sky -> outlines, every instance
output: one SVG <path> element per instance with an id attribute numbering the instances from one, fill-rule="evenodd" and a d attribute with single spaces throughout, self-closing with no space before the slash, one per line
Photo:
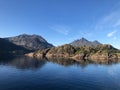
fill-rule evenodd
<path id="1" fill-rule="evenodd" d="M 22 34 L 35 34 L 39 35 L 43 37 L 49 42 L 56 46 L 64 44 L 69 43 L 77 39 L 79 39 L 83 37 L 91 41 L 97 40 L 102 43 L 107 44 L 111 44 L 115 47 L 120 49 L 120 0 L 0 0 L 0 36 L 1 38 L 15 36 Z"/>

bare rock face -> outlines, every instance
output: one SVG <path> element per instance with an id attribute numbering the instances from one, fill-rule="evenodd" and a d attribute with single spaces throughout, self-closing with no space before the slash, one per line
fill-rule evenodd
<path id="1" fill-rule="evenodd" d="M 111 61 L 116 62 L 114 61 L 118 60 L 118 58 L 117 54 L 113 54 L 103 53 L 98 53 L 91 55 L 87 58 L 90 60 L 97 61 L 95 60 L 103 62 L 107 61 Z"/>
<path id="2" fill-rule="evenodd" d="M 67 54 L 51 54 L 47 53 L 46 56 L 48 58 L 58 58 L 56 57 L 61 58 L 69 58 L 69 55 Z"/>
<path id="3" fill-rule="evenodd" d="M 41 53 L 35 52 L 37 53 L 32 52 L 24 55 L 32 58 L 36 57 L 34 58 L 44 58 L 44 55 Z"/>
<path id="4" fill-rule="evenodd" d="M 118 58 L 117 54 L 111 54 L 111 56 L 110 54 L 108 58 L 111 59 L 118 59 Z"/>
<path id="5" fill-rule="evenodd" d="M 106 53 L 102 54 L 98 53 L 91 55 L 88 57 L 90 60 L 107 60 L 108 58 L 108 54 Z"/>
<path id="6" fill-rule="evenodd" d="M 32 56 L 39 58 L 44 58 L 44 55 L 39 53 L 37 53 Z"/>
<path id="7" fill-rule="evenodd" d="M 119 58 L 118 58 L 117 54 L 112 54 L 108 56 L 109 61 L 114 62 L 118 61 Z"/>
<path id="8" fill-rule="evenodd" d="M 79 54 L 78 54 L 72 57 L 72 59 L 80 60 L 84 60 L 85 58 L 85 54 L 83 53 Z"/>
<path id="9" fill-rule="evenodd" d="M 32 57 L 33 58 L 34 57 L 34 53 L 32 51 L 31 53 L 25 54 L 25 56 Z"/>

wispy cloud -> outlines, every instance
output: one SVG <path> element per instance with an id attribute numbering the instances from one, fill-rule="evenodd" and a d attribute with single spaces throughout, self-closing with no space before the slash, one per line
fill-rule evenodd
<path id="1" fill-rule="evenodd" d="M 101 29 L 101 30 L 105 28 L 117 28 L 115 27 L 120 26 L 120 10 L 113 12 L 109 14 L 102 18 L 101 18 L 100 22 L 99 20 L 95 27 L 95 30 Z"/>
<path id="2" fill-rule="evenodd" d="M 120 26 L 120 19 L 112 26 L 116 27 Z"/>
<path id="3" fill-rule="evenodd" d="M 111 28 L 118 28 L 116 27 L 120 26 L 120 4 L 117 4 L 115 8 L 110 11 L 112 12 L 110 12 L 101 18 L 100 19 L 96 24 L 95 26 L 95 30 L 102 30 L 106 28 L 106 29 Z"/>
<path id="4" fill-rule="evenodd" d="M 115 30 L 107 34 L 108 37 L 112 37 L 117 31 Z"/>
<path id="5" fill-rule="evenodd" d="M 110 10 L 112 11 L 107 13 L 106 11 L 106 15 L 104 12 L 104 16 L 101 17 L 96 23 L 93 27 L 94 33 L 94 35 L 101 37 L 99 38 L 105 38 L 107 40 L 105 42 L 108 40 L 111 44 L 115 46 L 116 48 L 120 48 L 120 47 L 119 47 L 120 43 L 116 41 L 120 40 L 119 39 L 119 34 L 117 33 L 120 33 L 120 3 L 118 4 L 114 7 L 113 8 L 115 9 Z M 104 37 L 109 37 L 107 38 Z"/>
<path id="6" fill-rule="evenodd" d="M 71 27 L 60 25 L 53 25 L 49 27 L 50 29 L 55 31 L 59 33 L 64 35 L 68 35 L 71 29 L 69 28 Z"/>
<path id="7" fill-rule="evenodd" d="M 102 35 L 100 34 L 105 35 L 109 38 L 106 38 L 113 41 L 112 45 L 114 42 L 114 45 L 118 46 L 116 44 L 116 40 L 118 40 L 118 36 L 119 38 L 118 33 L 119 32 L 120 32 L 119 28 L 120 30 L 120 9 L 119 8 L 117 9 L 110 12 L 112 13 L 107 14 L 99 20 L 96 24 L 94 28 L 94 30 L 96 33 Z M 97 33 L 98 32 L 100 33 Z"/>

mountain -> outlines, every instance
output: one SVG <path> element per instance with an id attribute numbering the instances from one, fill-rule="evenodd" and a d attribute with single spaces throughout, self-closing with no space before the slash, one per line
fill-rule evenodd
<path id="1" fill-rule="evenodd" d="M 76 40 L 70 43 L 70 45 L 76 46 L 79 47 L 84 46 L 89 47 L 101 45 L 101 43 L 97 41 L 92 41 L 94 42 L 90 41 L 86 40 L 88 39 L 82 38 L 77 40 Z"/>
<path id="2" fill-rule="evenodd" d="M 34 35 L 36 34 L 32 35 L 23 34 L 18 36 L 5 38 L 7 40 L 13 43 L 14 44 L 21 46 L 29 50 L 40 50 L 53 47 L 53 45 L 49 43 L 42 37 L 38 35 Z"/>
<path id="3" fill-rule="evenodd" d="M 21 54 L 28 53 L 30 51 L 20 46 L 14 44 L 10 42 L 9 41 L 2 38 L 0 38 L 0 57 L 5 56 L 3 55 L 9 56 L 7 55 L 19 54 L 17 53 Z"/>
<path id="4" fill-rule="evenodd" d="M 51 57 L 51 59 L 58 58 L 64 58 L 78 60 L 78 61 L 81 60 L 89 60 L 101 62 L 105 62 L 116 61 L 119 59 L 120 59 L 120 51 L 112 46 L 108 44 L 102 44 L 95 47 L 89 47 L 83 46 L 79 47 L 73 46 L 69 44 L 65 44 L 65 45 L 60 46 L 47 49 L 41 50 L 31 53 L 26 54 L 26 56 L 33 57 L 42 58 L 46 58 L 50 59 Z"/>

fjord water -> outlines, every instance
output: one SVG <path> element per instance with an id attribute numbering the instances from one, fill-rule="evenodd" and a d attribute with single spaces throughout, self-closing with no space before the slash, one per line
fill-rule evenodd
<path id="1" fill-rule="evenodd" d="M 56 60 L 51 60 L 41 59 L 43 60 L 34 59 L 26 57 L 15 57 L 17 58 L 1 59 L 0 62 L 0 90 L 120 90 L 120 65 L 119 63 L 103 64 L 99 64 L 91 63 L 87 61 L 83 61 L 78 63 L 74 61 L 70 60 L 64 60 L 60 59 Z"/>

